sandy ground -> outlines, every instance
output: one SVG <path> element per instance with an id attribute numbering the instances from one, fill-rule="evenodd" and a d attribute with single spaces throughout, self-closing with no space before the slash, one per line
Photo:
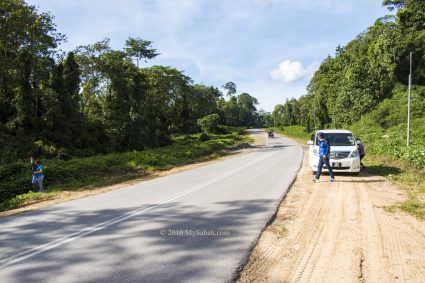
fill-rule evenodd
<path id="1" fill-rule="evenodd" d="M 321 183 L 312 184 L 313 175 L 308 166 L 308 156 L 305 150 L 303 165 L 292 188 L 278 210 L 275 220 L 265 229 L 240 275 L 239 282 L 425 282 L 425 222 L 418 221 L 414 217 L 392 207 L 406 198 L 404 191 L 388 182 L 383 177 L 375 176 L 362 172 L 360 176 L 336 175 L 337 183 L 328 183 L 329 175 L 321 176 Z"/>

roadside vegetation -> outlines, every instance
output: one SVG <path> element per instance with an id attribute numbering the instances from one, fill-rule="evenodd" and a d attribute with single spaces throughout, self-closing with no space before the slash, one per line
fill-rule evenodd
<path id="1" fill-rule="evenodd" d="M 402 209 L 417 216 L 417 217 L 425 220 L 425 119 L 424 115 L 425 111 L 425 102 L 421 94 L 425 89 L 422 87 L 415 87 L 412 94 L 412 98 L 411 114 L 413 118 L 411 123 L 410 142 L 410 146 L 407 146 L 407 105 L 405 102 L 407 90 L 405 86 L 400 85 L 395 88 L 392 97 L 384 100 L 371 112 L 363 116 L 360 120 L 353 124 L 350 128 L 366 145 L 367 154 L 365 160 L 368 172 L 385 176 L 392 181 L 399 183 L 402 188 L 407 192 L 408 200 L 400 205 Z"/>
<path id="2" fill-rule="evenodd" d="M 307 132 L 305 127 L 304 126 L 296 125 L 291 125 L 293 126 L 277 127 L 273 127 L 272 129 L 276 132 L 283 135 L 290 137 L 295 140 L 299 143 L 303 145 L 305 145 L 308 140 L 310 140 L 312 132 L 311 134 Z"/>
<path id="3" fill-rule="evenodd" d="M 230 81 L 219 87 L 197 84 L 181 70 L 167 66 L 142 67 L 143 63 L 160 55 L 151 41 L 140 38 L 127 38 L 120 50 L 113 49 L 108 38 L 95 43 L 77 47 L 72 51 L 63 53 L 60 48 L 66 37 L 57 31 L 53 16 L 47 13 L 39 13 L 36 7 L 27 4 L 22 0 L 6 0 L 1 3 L 0 18 L 0 140 L 0 162 L 4 164 L 32 156 L 65 160 L 76 157 L 85 157 L 101 154 L 132 151 L 169 145 L 173 134 L 193 134 L 201 131 L 196 121 L 216 113 L 220 125 L 244 127 L 262 125 L 264 112 L 256 111 L 257 99 L 246 92 L 238 94 L 236 84 Z"/>
<path id="4" fill-rule="evenodd" d="M 29 199 L 33 200 L 51 197 L 54 191 L 102 185 L 143 175 L 155 170 L 167 168 L 220 154 L 238 143 L 240 138 L 230 127 L 263 127 L 268 114 L 257 110 L 258 100 L 247 93 L 237 93 L 237 85 L 230 81 L 219 87 L 196 83 L 181 70 L 168 66 L 143 67 L 143 63 L 160 55 L 151 41 L 136 37 L 127 38 L 120 50 L 112 49 L 109 38 L 76 48 L 70 52 L 62 52 L 59 47 L 67 38 L 56 29 L 53 15 L 39 12 L 36 6 L 28 5 L 24 0 L 3 0 L 0 11 L 0 150 L 0 195 L 1 209 L 9 209 L 23 204 Z M 49 187 L 49 194 L 26 193 L 31 189 L 29 156 L 43 159 L 46 170 L 45 182 Z"/>
<path id="5" fill-rule="evenodd" d="M 140 151 L 121 153 L 114 153 L 89 157 L 75 158 L 68 160 L 49 159 L 45 160 L 47 180 L 47 193 L 36 193 L 27 189 L 31 187 L 29 177 L 31 172 L 28 163 L 20 162 L 0 167 L 0 174 L 2 181 L 0 185 L 0 211 L 12 209 L 27 205 L 32 203 L 54 198 L 59 191 L 85 190 L 113 184 L 149 175 L 157 171 L 170 169 L 176 166 L 212 159 L 222 156 L 242 144 L 250 142 L 249 137 L 242 135 L 242 128 L 227 128 L 220 131 L 228 133 L 213 134 L 172 135 L 172 145 Z"/>
<path id="6" fill-rule="evenodd" d="M 425 37 L 425 2 L 421 0 L 383 0 L 382 4 L 395 13 L 381 18 L 345 46 L 338 46 L 334 56 L 328 56 L 321 64 L 309 83 L 306 94 L 297 99 L 288 99 L 282 104 L 276 105 L 271 115 L 272 126 L 282 130 L 285 135 L 308 140 L 315 129 L 336 128 L 348 128 L 365 144 L 367 153 L 365 160 L 369 172 L 383 175 L 400 184 L 406 191 L 409 198 L 405 203 L 399 204 L 401 208 L 423 219 L 425 214 L 425 49 L 424 41 Z M 407 85 L 410 67 L 409 53 L 413 51 L 411 113 L 411 139 L 410 146 L 406 146 L 407 132 Z"/>
<path id="7" fill-rule="evenodd" d="M 369 155 L 367 159 L 365 156 L 365 163 L 367 166 L 367 171 L 373 174 L 384 176 L 391 181 L 399 185 L 407 194 L 407 200 L 394 207 L 390 207 L 387 209 L 399 208 L 415 216 L 419 219 L 425 220 L 425 174 L 416 167 L 406 162 L 401 161 L 401 160 L 381 155 Z"/>

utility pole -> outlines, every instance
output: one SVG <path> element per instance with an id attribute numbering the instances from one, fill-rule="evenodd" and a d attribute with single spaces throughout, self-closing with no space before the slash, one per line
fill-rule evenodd
<path id="1" fill-rule="evenodd" d="M 410 52 L 410 69 L 409 78 L 408 95 L 408 111 L 407 128 L 407 146 L 411 145 L 410 144 L 410 107 L 411 93 L 412 75 L 412 53 L 414 52 Z"/>

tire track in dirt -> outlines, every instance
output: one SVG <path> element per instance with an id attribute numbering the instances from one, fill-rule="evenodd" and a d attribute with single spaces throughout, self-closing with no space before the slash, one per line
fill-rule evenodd
<path id="1" fill-rule="evenodd" d="M 317 189 L 314 188 L 305 206 L 309 208 L 300 213 L 304 216 L 298 220 L 302 221 L 296 225 L 298 229 L 294 231 L 295 235 L 290 238 L 287 246 L 292 248 L 287 253 L 291 258 L 291 264 L 287 264 L 286 266 L 277 265 L 271 279 L 273 279 L 280 277 L 282 273 L 287 275 L 291 280 L 298 281 L 302 280 L 306 273 L 309 277 L 309 267 L 323 229 L 324 218 L 329 212 L 327 211 L 329 206 L 328 202 L 324 203 L 319 196 L 322 193 Z"/>
<path id="2" fill-rule="evenodd" d="M 262 245 L 262 242 L 259 242 L 258 249 L 253 251 L 256 255 L 255 263 L 249 263 L 250 268 L 246 269 L 246 274 L 255 274 L 256 281 L 273 281 L 272 276 L 263 272 L 268 270 L 272 266 L 277 266 L 282 255 L 289 257 L 295 262 L 299 261 L 302 254 L 298 247 L 311 237 L 311 228 L 316 222 L 321 213 L 322 208 L 313 202 L 318 198 L 316 196 L 319 192 L 319 190 L 312 190 L 307 193 L 311 196 L 306 198 L 299 195 L 293 197 L 293 199 L 305 209 L 301 210 L 297 207 L 287 203 L 286 210 L 290 210 L 291 212 L 282 214 L 278 212 L 275 222 L 287 221 L 292 222 L 293 218 L 290 216 L 300 213 L 304 216 L 299 219 L 306 220 L 302 223 L 296 225 L 300 228 L 297 231 L 296 235 L 287 240 L 290 242 L 282 241 L 282 236 L 279 227 L 281 225 L 271 225 L 262 233 L 268 236 L 268 240 L 266 245 Z M 302 181 L 302 186 L 307 186 L 306 182 Z M 306 173 L 303 167 L 300 172 Z M 244 282 L 253 282 L 251 279 Z M 282 269 L 279 266 L 277 270 Z"/>
<path id="3" fill-rule="evenodd" d="M 367 205 L 368 213 L 374 219 L 369 219 L 369 225 L 376 227 L 377 231 L 380 235 L 380 245 L 382 248 L 381 262 L 384 264 L 381 267 L 381 272 L 384 271 L 384 279 L 393 282 L 403 282 L 407 279 L 404 270 L 404 261 L 401 253 L 400 246 L 395 229 L 390 218 L 381 207 L 379 208 L 373 205 L 368 194 L 368 191 L 374 188 L 367 184 L 365 186 L 368 190 L 361 190 L 361 196 Z M 370 229 L 372 227 L 365 227 Z M 375 278 L 371 278 L 372 281 Z"/>
<path id="4" fill-rule="evenodd" d="M 304 252 L 303 258 L 300 264 L 302 268 L 301 271 L 297 270 L 295 272 L 294 282 L 306 282 L 310 281 L 313 275 L 321 272 L 325 266 L 328 266 L 328 261 L 323 259 L 329 259 L 335 247 L 334 239 L 336 239 L 340 229 L 340 222 L 344 211 L 342 208 L 342 191 L 338 185 L 338 187 L 336 192 L 330 200 L 324 201 L 327 199 L 322 197 L 323 201 L 321 207 L 322 215 L 319 216 L 319 220 L 320 226 L 311 230 L 314 231 L 314 240 L 312 239 L 304 243 L 308 247 Z M 329 193 L 326 184 L 323 192 L 323 185 L 320 194 Z M 330 189 L 333 190 L 332 186 Z"/>
<path id="5" fill-rule="evenodd" d="M 311 174 L 306 156 L 304 156 L 304 163 L 293 186 L 277 212 L 276 218 L 264 231 L 247 264 L 240 274 L 239 282 L 425 282 L 425 224 L 404 212 L 394 209 L 387 211 L 384 207 L 393 207 L 405 199 L 405 193 L 401 190 L 381 177 L 363 173 L 358 176 L 337 175 L 337 183 L 331 184 L 326 182 L 329 177 L 324 175 L 320 184 L 311 184 Z"/>
<path id="6" fill-rule="evenodd" d="M 375 210 L 376 209 L 370 201 L 367 191 L 355 185 L 355 186 L 359 193 L 361 201 L 362 233 L 364 241 L 362 243 L 362 247 L 365 258 L 364 262 L 366 267 L 364 271 L 364 277 L 366 281 L 377 282 L 392 282 L 399 277 L 394 275 L 394 271 L 392 265 L 388 262 L 394 255 L 394 249 L 398 250 L 398 246 L 394 246 L 390 239 L 388 229 L 385 224 L 381 222 Z"/>
<path id="7" fill-rule="evenodd" d="M 306 248 L 302 250 L 297 261 L 296 267 L 293 272 L 289 277 L 295 282 L 305 281 L 307 276 L 307 280 L 311 275 L 312 269 L 310 265 L 315 266 L 315 261 L 311 259 L 316 255 L 313 253 L 317 252 L 318 243 L 323 231 L 323 221 L 321 221 L 325 214 L 323 209 L 320 209 L 319 212 L 314 220 L 312 227 L 316 228 L 309 231 L 315 231 L 310 234 L 308 238 L 304 237 L 300 239 L 300 244 L 304 244 L 308 243 Z"/>

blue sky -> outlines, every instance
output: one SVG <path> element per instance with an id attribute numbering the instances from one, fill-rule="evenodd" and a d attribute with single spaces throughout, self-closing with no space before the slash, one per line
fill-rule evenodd
<path id="1" fill-rule="evenodd" d="M 58 30 L 67 36 L 67 42 L 60 47 L 68 52 L 79 45 L 91 44 L 108 36 L 111 40 L 111 46 L 115 49 L 122 49 L 127 37 L 139 37 L 153 42 L 153 46 L 162 54 L 145 65 L 162 65 L 171 66 L 183 71 L 196 82 L 219 87 L 230 80 L 237 84 L 237 93 L 246 92 L 256 97 L 260 103 L 258 107 L 271 112 L 275 105 L 293 97 L 297 98 L 306 93 L 306 87 L 313 73 L 327 55 L 333 55 L 337 45 L 344 45 L 372 24 L 376 19 L 389 13 L 381 4 L 381 0 L 119 0 L 27 0 L 28 3 L 39 7 L 39 11 L 47 11 L 54 15 Z"/>

